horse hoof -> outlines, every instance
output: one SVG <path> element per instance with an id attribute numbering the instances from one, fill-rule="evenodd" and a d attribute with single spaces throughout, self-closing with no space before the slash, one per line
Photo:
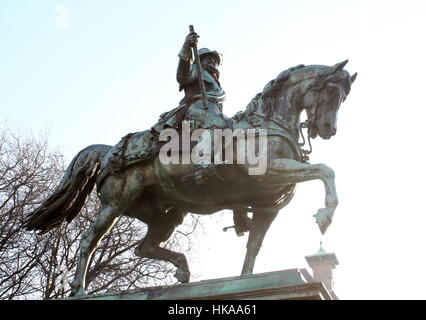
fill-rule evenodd
<path id="1" fill-rule="evenodd" d="M 320 208 L 322 209 L 319 209 L 316 215 L 314 215 L 315 218 L 321 233 L 324 234 L 326 234 L 325 233 L 332 221 L 331 222 L 331 218 L 332 214 L 330 210 L 325 208 Z"/>
<path id="2" fill-rule="evenodd" d="M 70 295 L 71 297 L 76 296 L 76 297 L 79 296 L 83 296 L 87 295 L 87 294 L 84 289 L 81 288 L 77 290 L 72 290 L 71 294 Z"/>
<path id="3" fill-rule="evenodd" d="M 190 273 L 188 269 L 179 268 L 176 270 L 175 277 L 180 283 L 188 283 L 190 279 Z"/>

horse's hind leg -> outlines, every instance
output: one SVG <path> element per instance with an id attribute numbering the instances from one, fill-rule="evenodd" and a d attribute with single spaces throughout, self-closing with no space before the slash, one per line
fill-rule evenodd
<path id="1" fill-rule="evenodd" d="M 89 262 L 92 254 L 98 245 L 103 236 L 115 225 L 119 217 L 119 213 L 117 209 L 111 206 L 104 206 L 96 220 L 91 225 L 89 229 L 82 237 L 80 248 L 80 256 L 74 280 L 71 285 L 72 289 L 72 295 L 85 295 L 85 280 Z"/>
<path id="2" fill-rule="evenodd" d="M 136 255 L 142 258 L 156 259 L 170 262 L 177 267 L 175 276 L 180 283 L 187 283 L 190 279 L 190 273 L 187 260 L 184 254 L 160 247 L 160 243 L 167 241 L 173 233 L 177 226 L 182 223 L 185 213 L 173 212 L 159 214 L 155 220 L 148 224 L 148 231 L 145 237 L 134 251 Z"/>

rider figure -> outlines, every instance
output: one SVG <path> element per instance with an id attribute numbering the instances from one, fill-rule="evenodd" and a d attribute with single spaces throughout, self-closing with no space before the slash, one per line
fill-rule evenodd
<path id="1" fill-rule="evenodd" d="M 178 107 L 162 115 L 159 122 L 151 128 L 159 134 L 163 128 L 178 128 L 183 120 L 187 120 L 191 122 L 191 129 L 203 128 L 204 129 L 223 129 L 229 127 L 229 120 L 222 114 L 222 104 L 225 99 L 225 92 L 221 87 L 219 80 L 219 72 L 218 67 L 222 61 L 221 55 L 216 51 L 212 51 L 206 48 L 201 48 L 198 52 L 200 58 L 206 93 L 208 108 L 204 107 L 198 81 L 197 70 L 193 61 L 191 48 L 198 43 L 198 36 L 195 32 L 191 32 L 187 36 L 183 45 L 179 53 L 179 62 L 177 70 L 177 80 L 179 84 L 179 91 L 184 90 L 185 96 L 180 102 Z"/>
<path id="2" fill-rule="evenodd" d="M 178 107 L 161 115 L 158 123 L 151 128 L 154 135 L 158 135 L 163 129 L 170 128 L 178 129 L 184 119 L 191 122 L 191 130 L 200 128 L 205 129 L 205 134 L 209 134 L 214 129 L 225 129 L 231 126 L 231 121 L 222 114 L 222 104 L 225 99 L 225 92 L 220 85 L 219 78 L 220 74 L 218 68 L 222 61 L 222 56 L 216 51 L 212 51 L 206 48 L 199 49 L 198 54 L 200 59 L 206 92 L 207 104 L 207 108 L 204 106 L 198 80 L 196 65 L 193 62 L 192 49 L 198 42 L 198 34 L 194 32 L 190 32 L 186 37 L 185 41 L 178 55 L 179 59 L 177 71 L 177 80 L 179 84 L 179 91 L 184 90 L 185 96 L 180 102 Z M 251 221 L 246 212 L 240 211 L 234 211 L 234 216 L 235 230 L 239 236 L 249 229 Z M 209 159 L 201 158 L 197 164 L 201 167 L 194 174 L 196 183 L 203 183 L 205 168 L 210 167 L 211 159 L 209 155 Z M 198 144 L 203 149 L 202 143 L 209 140 L 203 139 L 205 135 L 203 134 Z"/>
<path id="3" fill-rule="evenodd" d="M 208 109 L 203 106 L 201 92 L 199 86 L 196 67 L 192 60 L 192 54 L 191 47 L 197 44 L 198 35 L 193 31 L 186 38 L 183 46 L 179 54 L 179 62 L 177 72 L 177 80 L 179 84 L 179 91 L 184 90 L 185 95 L 179 104 L 190 104 L 187 116 L 187 118 L 202 121 L 197 125 L 202 128 L 208 129 L 212 127 L 217 128 L 225 128 L 228 126 L 222 112 L 222 104 L 225 99 L 225 92 L 221 87 L 219 80 L 220 74 L 218 68 L 222 61 L 221 55 L 216 51 L 212 51 L 206 48 L 198 49 L 198 54 L 200 58 L 201 66 L 206 92 L 206 96 L 208 103 Z"/>
<path id="4" fill-rule="evenodd" d="M 220 74 L 218 68 L 222 61 L 221 55 L 216 51 L 212 51 L 206 48 L 198 50 L 203 78 L 206 91 L 207 107 L 203 103 L 196 66 L 193 62 L 192 49 L 197 44 L 199 36 L 194 32 L 190 32 L 186 37 L 185 41 L 178 55 L 179 59 L 176 78 L 179 84 L 179 91 L 184 90 L 185 96 L 180 102 L 178 107 L 162 115 L 158 123 L 152 127 L 154 135 L 158 135 L 164 128 L 172 128 L 177 129 L 183 120 L 189 121 L 192 130 L 199 129 L 206 129 L 200 138 L 195 150 L 194 154 L 201 154 L 196 150 L 211 150 L 212 133 L 214 129 L 224 129 L 230 127 L 230 120 L 223 115 L 222 110 L 222 104 L 225 99 L 225 92 L 220 85 L 219 78 Z M 195 182 L 199 184 L 204 183 L 206 176 L 210 174 L 205 169 L 209 168 L 209 171 L 214 171 L 211 165 L 212 159 L 217 150 L 213 150 L 209 155 L 202 155 L 196 159 L 195 164 L 199 165 L 199 169 L 194 174 Z"/>

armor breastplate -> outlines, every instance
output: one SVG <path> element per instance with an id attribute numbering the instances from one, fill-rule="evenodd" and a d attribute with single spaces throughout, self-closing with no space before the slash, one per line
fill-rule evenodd
<path id="1" fill-rule="evenodd" d="M 203 75 L 206 91 L 206 95 L 208 99 L 214 100 L 221 104 L 225 99 L 225 91 L 221 87 L 219 82 L 206 70 L 202 68 Z M 201 95 L 200 90 L 198 83 L 197 71 L 196 70 L 195 65 L 191 65 L 190 73 L 188 79 L 184 84 L 180 83 L 180 90 L 185 89 L 185 96 L 183 101 L 188 101 L 192 99 L 196 98 Z"/>

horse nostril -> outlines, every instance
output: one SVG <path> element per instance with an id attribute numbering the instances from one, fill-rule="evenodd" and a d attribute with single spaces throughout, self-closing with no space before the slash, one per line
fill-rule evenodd
<path id="1" fill-rule="evenodd" d="M 324 125 L 324 129 L 331 135 L 329 136 L 334 136 L 336 133 L 336 128 L 329 123 L 325 123 Z"/>

